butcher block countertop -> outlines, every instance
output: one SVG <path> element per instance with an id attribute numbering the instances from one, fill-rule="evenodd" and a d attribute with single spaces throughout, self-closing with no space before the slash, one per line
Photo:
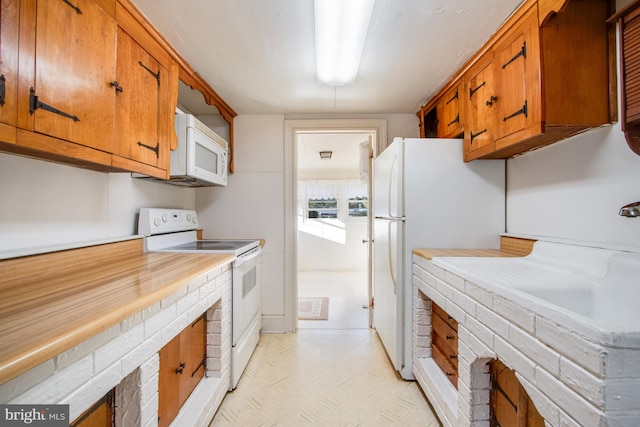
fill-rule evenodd
<path id="1" fill-rule="evenodd" d="M 128 241 L 0 261 L 0 385 L 101 332 L 176 292 L 191 280 L 215 268 L 231 262 L 236 258 L 234 254 L 209 254 L 143 253 L 141 238 Z"/>
<path id="2" fill-rule="evenodd" d="M 433 257 L 516 257 L 528 255 L 531 251 L 533 246 L 534 240 L 502 236 L 500 242 L 500 249 L 441 249 L 419 248 L 414 249 L 413 253 L 430 261 Z"/>
<path id="3" fill-rule="evenodd" d="M 420 256 L 430 261 L 434 257 L 494 257 L 507 256 L 512 257 L 517 255 L 502 251 L 499 249 L 414 249 L 413 253 Z"/>

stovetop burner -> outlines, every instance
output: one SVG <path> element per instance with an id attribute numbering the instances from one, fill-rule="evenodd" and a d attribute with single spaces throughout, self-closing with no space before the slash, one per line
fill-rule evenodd
<path id="1" fill-rule="evenodd" d="M 244 248 L 245 246 L 254 244 L 255 240 L 198 240 L 183 244 L 166 248 L 163 250 L 179 250 L 202 251 L 235 251 Z"/>

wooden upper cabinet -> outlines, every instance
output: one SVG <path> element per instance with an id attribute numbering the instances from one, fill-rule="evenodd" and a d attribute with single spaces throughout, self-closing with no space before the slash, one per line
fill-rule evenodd
<path id="1" fill-rule="evenodd" d="M 494 140 L 481 149 L 471 139 L 472 132 L 465 132 L 465 161 L 480 158 L 509 158 L 527 151 L 544 146 L 594 127 L 610 122 L 608 30 L 606 20 L 609 3 L 605 0 L 572 0 L 566 1 L 544 2 L 545 16 L 539 15 L 536 1 L 525 3 L 507 29 L 491 46 L 486 55 L 491 55 L 493 60 L 494 98 L 492 104 L 495 109 L 495 124 L 487 130 L 493 136 L 487 136 L 487 140 Z"/>
<path id="2" fill-rule="evenodd" d="M 640 0 L 636 0 L 631 3 L 611 17 L 609 22 L 617 22 L 620 35 L 620 46 L 619 50 L 620 62 L 621 102 L 621 126 L 629 146 L 636 154 L 640 155 L 640 36 Z"/>
<path id="3" fill-rule="evenodd" d="M 17 124 L 17 99 L 18 69 L 19 11 L 19 0 L 0 0 L 0 123 L 15 127 Z M 7 138 L 0 139 L 5 142 L 15 142 L 15 136 L 13 141 L 6 141 Z"/>
<path id="4" fill-rule="evenodd" d="M 167 76 L 167 70 L 127 34 L 122 29 L 118 29 L 117 42 L 117 53 L 116 106 L 116 134 L 114 154 L 149 165 L 156 167 L 162 166 L 165 159 L 168 154 L 168 146 L 166 141 L 160 141 L 158 132 L 159 124 L 159 102 L 161 90 L 166 90 Z"/>
<path id="5" fill-rule="evenodd" d="M 233 140 L 233 118 L 236 114 L 188 65 L 134 6 L 130 0 L 0 0 L 0 150 L 105 172 L 136 172 L 168 180 L 170 172 L 170 150 L 177 147 L 174 119 L 178 96 L 178 82 L 181 77 L 203 92 L 208 103 L 216 106 L 230 125 L 230 140 Z"/>
<path id="6" fill-rule="evenodd" d="M 540 104 L 539 77 L 540 68 L 539 45 L 537 11 L 533 7 L 522 19 L 519 24 L 512 28 L 494 48 L 493 70 L 495 78 L 495 98 L 496 119 L 494 131 L 496 143 L 496 148 L 504 147 L 513 141 L 517 141 L 532 134 L 540 133 Z M 509 137 L 518 132 L 523 132 L 533 126 L 528 135 L 503 141 L 501 139 Z"/>
<path id="7" fill-rule="evenodd" d="M 113 17 L 94 0 L 76 0 L 72 3 L 63 1 L 38 0 L 36 6 L 35 75 L 33 86 L 29 88 L 30 93 L 21 93 L 22 97 L 29 97 L 30 112 L 33 116 L 33 131 L 107 152 L 111 152 L 114 139 L 114 120 L 115 90 L 111 84 L 116 78 L 116 23 Z"/>
<path id="8" fill-rule="evenodd" d="M 612 0 L 524 0 L 521 5 L 478 52 L 435 97 L 422 106 L 419 114 L 422 137 L 428 136 L 429 125 L 437 124 L 437 136 L 442 137 L 454 137 L 464 134 L 464 161 L 482 158 L 506 159 L 614 121 L 617 115 L 615 68 L 612 64 L 614 40 L 606 20 L 613 5 Z M 455 98 L 456 86 L 459 96 L 463 84 L 464 94 Z M 640 153 L 640 136 L 637 149 Z"/>
<path id="9" fill-rule="evenodd" d="M 492 67 L 492 55 L 484 55 L 471 67 L 465 75 L 465 81 L 464 102 L 466 102 L 466 124 L 464 128 L 464 160 L 467 161 L 491 152 L 494 148 L 493 128 L 495 121 L 496 101 L 494 85 L 494 75 Z"/>
<path id="10" fill-rule="evenodd" d="M 436 107 L 438 120 L 437 125 L 437 135 L 441 138 L 454 138 L 460 136 L 463 131 L 463 112 L 462 108 L 465 104 L 460 100 L 463 95 L 464 87 L 462 80 L 460 79 L 438 100 Z"/>

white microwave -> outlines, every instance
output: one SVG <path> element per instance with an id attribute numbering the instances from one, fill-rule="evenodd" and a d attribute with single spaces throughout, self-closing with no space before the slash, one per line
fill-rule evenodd
<path id="1" fill-rule="evenodd" d="M 181 113 L 175 114 L 175 129 L 178 140 L 178 148 L 170 153 L 170 178 L 165 180 L 140 174 L 131 174 L 136 178 L 154 181 L 168 184 L 186 187 L 227 186 L 229 143 L 201 122 L 194 115 Z"/>
<path id="2" fill-rule="evenodd" d="M 170 178 L 169 183 L 187 186 L 227 186 L 228 158 L 228 142 L 221 137 L 191 114 L 175 114 L 175 128 L 178 139 L 178 146 L 176 150 L 171 152 L 170 163 Z"/>

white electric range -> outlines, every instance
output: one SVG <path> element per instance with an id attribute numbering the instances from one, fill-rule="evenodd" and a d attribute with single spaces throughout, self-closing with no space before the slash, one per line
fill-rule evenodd
<path id="1" fill-rule="evenodd" d="M 231 389 L 235 389 L 240 378 L 259 340 L 259 333 L 262 326 L 262 310 L 261 245 L 259 240 L 198 240 L 196 231 L 199 227 L 198 215 L 195 210 L 151 208 L 141 208 L 138 221 L 138 233 L 144 235 L 144 244 L 146 252 L 205 253 L 231 253 L 237 255 L 232 264 L 232 326 Z"/>

